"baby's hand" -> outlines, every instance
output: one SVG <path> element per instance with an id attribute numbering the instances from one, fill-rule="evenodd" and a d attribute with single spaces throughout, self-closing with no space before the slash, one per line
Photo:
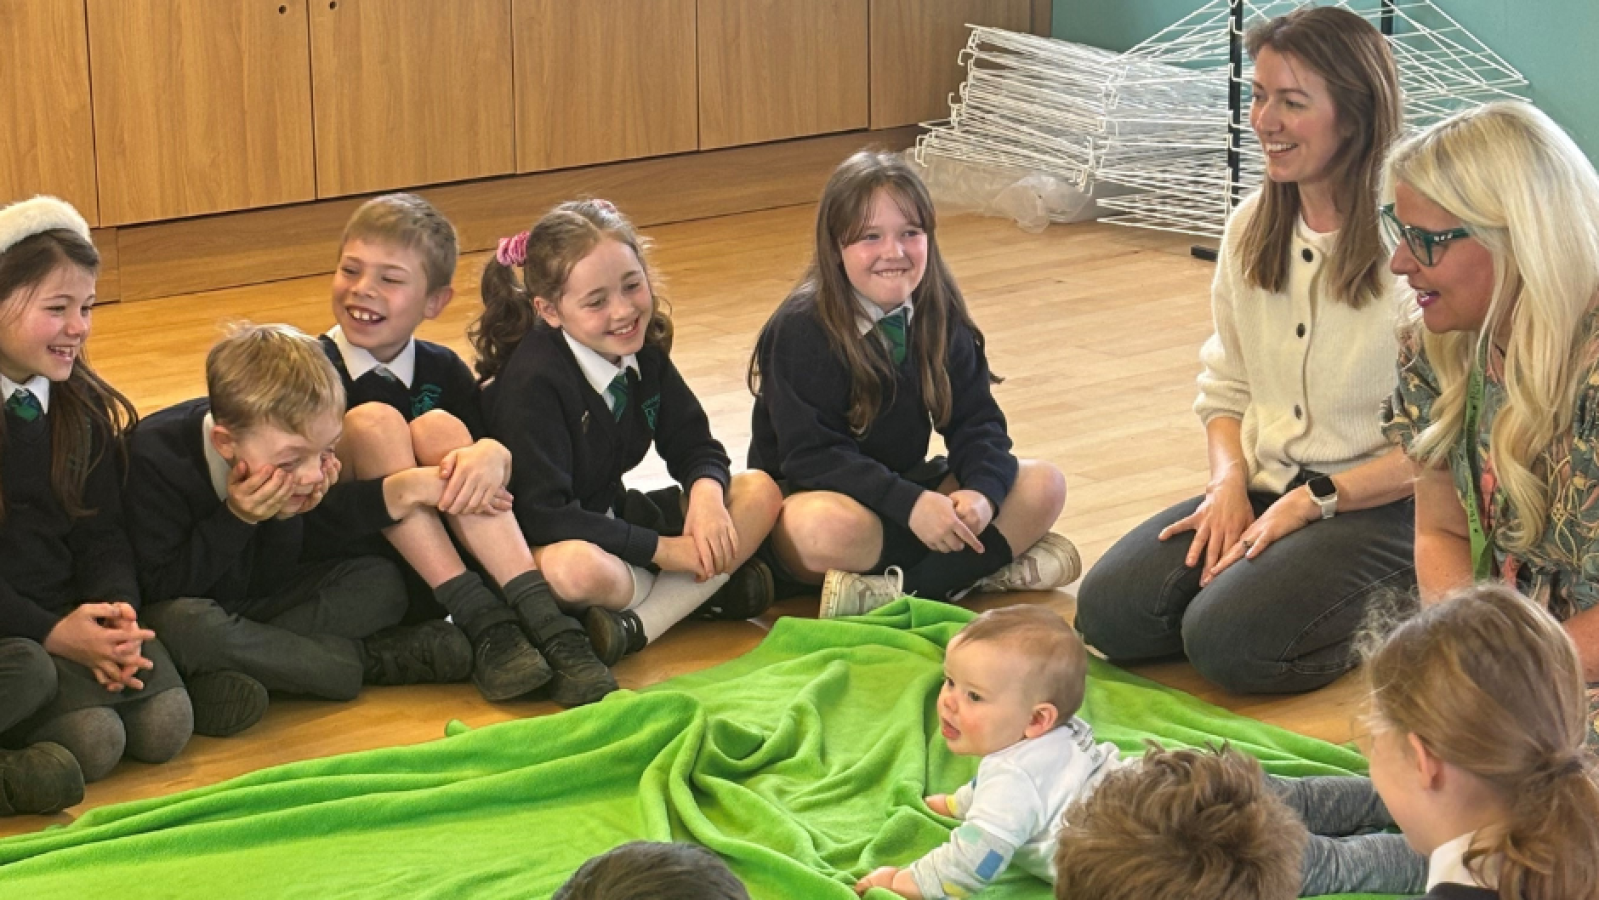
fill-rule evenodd
<path id="1" fill-rule="evenodd" d="M 945 794 L 927 796 L 924 801 L 930 810 L 942 816 L 949 817 L 953 817 L 953 814 L 948 804 L 948 796 Z"/>
<path id="2" fill-rule="evenodd" d="M 856 883 L 855 888 L 856 895 L 863 895 L 872 888 L 881 888 L 898 894 L 908 900 L 922 900 L 922 896 L 909 871 L 893 867 L 881 867 Z"/>
<path id="3" fill-rule="evenodd" d="M 870 888 L 879 887 L 891 890 L 893 881 L 899 870 L 892 866 L 879 868 L 857 882 L 854 889 L 858 896 L 863 896 Z"/>

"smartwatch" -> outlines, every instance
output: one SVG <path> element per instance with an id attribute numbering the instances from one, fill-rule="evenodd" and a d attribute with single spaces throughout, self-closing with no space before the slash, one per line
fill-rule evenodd
<path id="1" fill-rule="evenodd" d="M 1309 480 L 1306 484 L 1312 498 L 1320 509 L 1322 519 L 1330 519 L 1337 513 L 1338 496 L 1336 486 L 1331 476 L 1319 475 Z"/>

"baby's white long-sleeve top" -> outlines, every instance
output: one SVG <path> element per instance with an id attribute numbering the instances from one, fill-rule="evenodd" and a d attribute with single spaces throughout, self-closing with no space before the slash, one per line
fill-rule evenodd
<path id="1" fill-rule="evenodd" d="M 1072 802 L 1089 794 L 1107 774 L 1121 763 L 1116 747 L 1108 742 L 1096 744 L 1090 725 L 1075 717 L 1038 738 L 1021 741 L 982 759 L 976 777 L 947 798 L 952 815 L 964 822 L 952 833 L 949 842 L 915 862 L 909 869 L 924 898 L 965 898 L 987 886 L 1013 862 L 1053 884 L 1055 846 L 1063 824 L 1063 813 Z"/>

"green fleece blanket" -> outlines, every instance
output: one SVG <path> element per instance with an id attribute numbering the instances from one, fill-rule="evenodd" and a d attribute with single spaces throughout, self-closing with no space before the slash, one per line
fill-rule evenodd
<path id="1" fill-rule="evenodd" d="M 71 825 L 0 841 L 0 897 L 254 897 L 547 897 L 587 858 L 632 839 L 695 841 L 723 855 L 756 898 L 850 898 L 855 879 L 878 865 L 907 864 L 947 839 L 949 822 L 927 811 L 922 796 L 954 789 L 973 775 L 977 760 L 951 756 L 939 735 L 935 706 L 945 644 L 972 615 L 963 608 L 902 600 L 867 618 L 833 621 L 782 619 L 757 650 L 720 666 L 562 714 L 465 731 L 425 745 L 364 752 L 276 767 L 207 788 L 92 811 Z M 1139 753 L 1147 737 L 1175 746 L 1226 740 L 1261 759 L 1270 772 L 1288 775 L 1352 773 L 1365 767 L 1358 753 L 1248 720 L 1102 664 L 1094 665 L 1083 716 L 1126 753 Z M 1048 885 L 1012 870 L 983 897 L 1049 899 Z"/>

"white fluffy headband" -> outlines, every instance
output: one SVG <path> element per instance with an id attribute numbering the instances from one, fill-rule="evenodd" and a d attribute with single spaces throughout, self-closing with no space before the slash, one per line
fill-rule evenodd
<path id="1" fill-rule="evenodd" d="M 17 202 L 0 209 L 0 255 L 16 244 L 27 238 L 48 230 L 61 229 L 72 231 L 87 242 L 92 242 L 89 226 L 83 217 L 69 204 L 57 198 L 46 196 L 37 196 L 31 199 Z"/>

